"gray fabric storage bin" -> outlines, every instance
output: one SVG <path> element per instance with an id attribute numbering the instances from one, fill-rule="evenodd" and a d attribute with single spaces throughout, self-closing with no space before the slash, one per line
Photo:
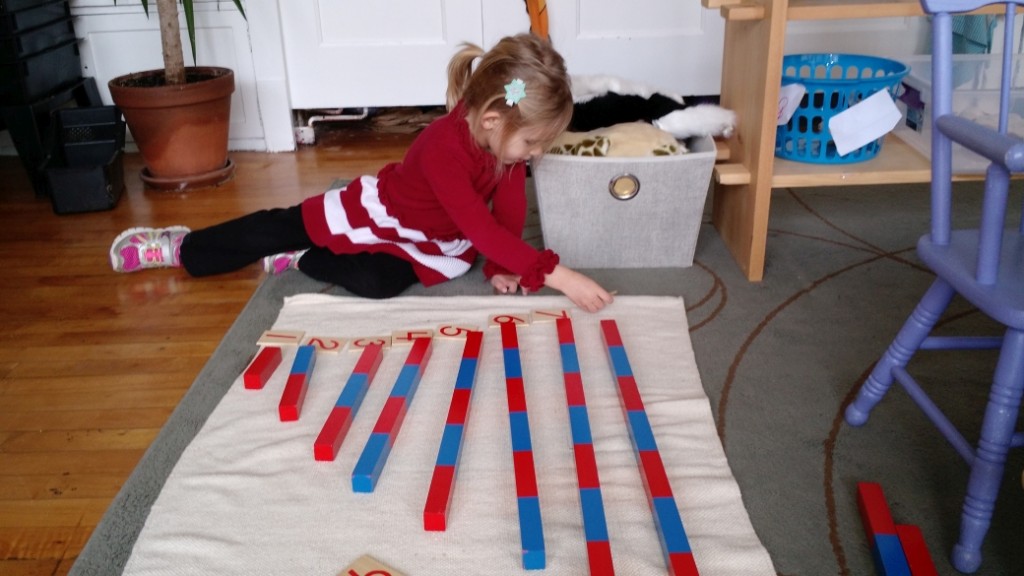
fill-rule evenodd
<path id="1" fill-rule="evenodd" d="M 691 266 L 716 154 L 715 144 L 710 135 L 685 141 L 690 152 L 684 155 L 639 158 L 571 156 L 548 154 L 532 166 L 544 244 L 560 255 L 562 263 L 570 267 L 595 268 L 686 267 Z M 632 175 L 638 185 L 634 196 L 628 199 L 618 198 L 609 191 L 613 185 L 628 189 L 632 184 L 627 175 Z"/>

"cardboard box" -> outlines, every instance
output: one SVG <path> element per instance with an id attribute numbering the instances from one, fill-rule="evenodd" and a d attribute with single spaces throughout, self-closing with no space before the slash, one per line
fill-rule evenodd
<path id="1" fill-rule="evenodd" d="M 999 86 L 1001 75 L 1001 54 L 965 54 L 954 55 L 952 112 L 981 124 L 995 128 L 998 124 Z M 932 131 L 931 120 L 931 57 L 926 55 L 902 58 L 911 69 L 904 81 L 897 104 L 904 113 L 904 120 L 893 132 L 930 160 Z M 1009 122 L 1009 132 L 1024 136 L 1024 74 L 1021 70 L 1024 59 L 1017 58 L 1014 63 Z M 989 165 L 987 160 L 954 143 L 953 150 L 953 172 L 957 174 L 983 174 Z"/>
<path id="2" fill-rule="evenodd" d="M 716 155 L 713 138 L 707 137 L 689 139 L 686 144 L 690 152 L 684 155 L 635 158 L 546 155 L 532 167 L 545 246 L 559 253 L 562 263 L 570 267 L 587 268 L 687 267 L 692 265 L 695 248 Z"/>

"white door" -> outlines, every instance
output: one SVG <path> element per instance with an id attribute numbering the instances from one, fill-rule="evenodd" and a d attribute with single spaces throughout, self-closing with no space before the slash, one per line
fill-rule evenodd
<path id="1" fill-rule="evenodd" d="M 443 105 L 447 63 L 462 42 L 472 42 L 487 48 L 505 35 L 529 30 L 525 0 L 279 0 L 291 107 L 295 110 L 432 105 Z M 712 95 L 721 92 L 725 21 L 718 10 L 703 8 L 698 0 L 551 0 L 547 2 L 550 37 L 565 58 L 570 74 L 615 76 L 681 95 Z M 831 51 L 859 46 L 858 52 L 914 52 L 922 37 L 914 28 L 913 17 L 877 20 L 792 23 L 785 51 L 823 49 Z"/>
<path id="2" fill-rule="evenodd" d="M 547 2 L 550 34 L 555 45 L 566 59 L 571 74 L 611 75 L 646 84 L 658 89 L 683 95 L 717 95 L 721 89 L 721 68 L 724 39 L 724 22 L 718 10 L 703 9 L 699 0 L 555 0 Z"/>
<path id="3" fill-rule="evenodd" d="M 524 0 L 290 0 L 280 6 L 290 98 L 293 109 L 443 104 L 448 59 L 465 40 L 488 48 L 503 35 L 528 31 L 529 23 Z M 547 2 L 550 36 L 566 60 L 571 74 L 610 74 L 683 95 L 713 95 L 720 91 L 724 23 L 718 11 L 703 9 L 700 0 L 562 0 Z"/>
<path id="4" fill-rule="evenodd" d="M 480 0 L 289 0 L 280 2 L 282 27 L 290 98 L 293 109 L 401 106 L 442 104 L 445 96 L 447 63 L 462 42 L 482 43 L 482 24 Z"/>

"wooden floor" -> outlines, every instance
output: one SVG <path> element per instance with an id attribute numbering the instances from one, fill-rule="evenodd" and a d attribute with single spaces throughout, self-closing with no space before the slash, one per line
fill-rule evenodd
<path id="1" fill-rule="evenodd" d="M 125 167 L 127 191 L 114 211 L 55 216 L 48 199 L 35 197 L 18 157 L 0 157 L 0 437 L 0 576 L 66 574 L 109 504 L 265 274 L 257 265 L 219 278 L 191 279 L 180 269 L 118 274 L 111 271 L 107 253 L 113 236 L 127 227 L 182 224 L 197 228 L 261 208 L 290 205 L 323 190 L 335 179 L 375 173 L 384 163 L 401 157 L 411 136 L 358 131 L 333 137 L 327 143 L 286 154 L 231 153 L 238 169 L 232 181 L 220 187 L 183 194 L 144 191 L 138 176 L 141 165 L 138 155 L 128 155 Z"/>

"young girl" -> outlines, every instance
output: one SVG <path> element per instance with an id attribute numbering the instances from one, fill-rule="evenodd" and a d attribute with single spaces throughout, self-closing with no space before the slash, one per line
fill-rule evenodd
<path id="1" fill-rule="evenodd" d="M 572 108 L 570 84 L 563 60 L 547 41 L 524 33 L 503 39 L 488 52 L 466 43 L 449 63 L 448 114 L 434 121 L 412 143 L 402 162 L 385 166 L 376 177 L 366 176 L 289 208 L 264 210 L 195 232 L 183 227 L 127 229 L 115 239 L 109 253 L 114 271 L 127 272 L 156 267 L 183 267 L 192 276 L 204 276 L 233 271 L 262 259 L 271 274 L 294 268 L 318 280 L 336 284 L 361 297 L 393 298 L 418 281 L 428 286 L 466 274 L 479 252 L 486 257 L 483 272 L 499 293 L 533 292 L 545 285 L 563 292 L 577 307 L 596 312 L 612 301 L 612 295 L 588 277 L 559 264 L 558 256 L 550 250 L 537 251 L 521 239 L 526 213 L 525 182 L 527 161 L 538 157 L 571 120 Z"/>

